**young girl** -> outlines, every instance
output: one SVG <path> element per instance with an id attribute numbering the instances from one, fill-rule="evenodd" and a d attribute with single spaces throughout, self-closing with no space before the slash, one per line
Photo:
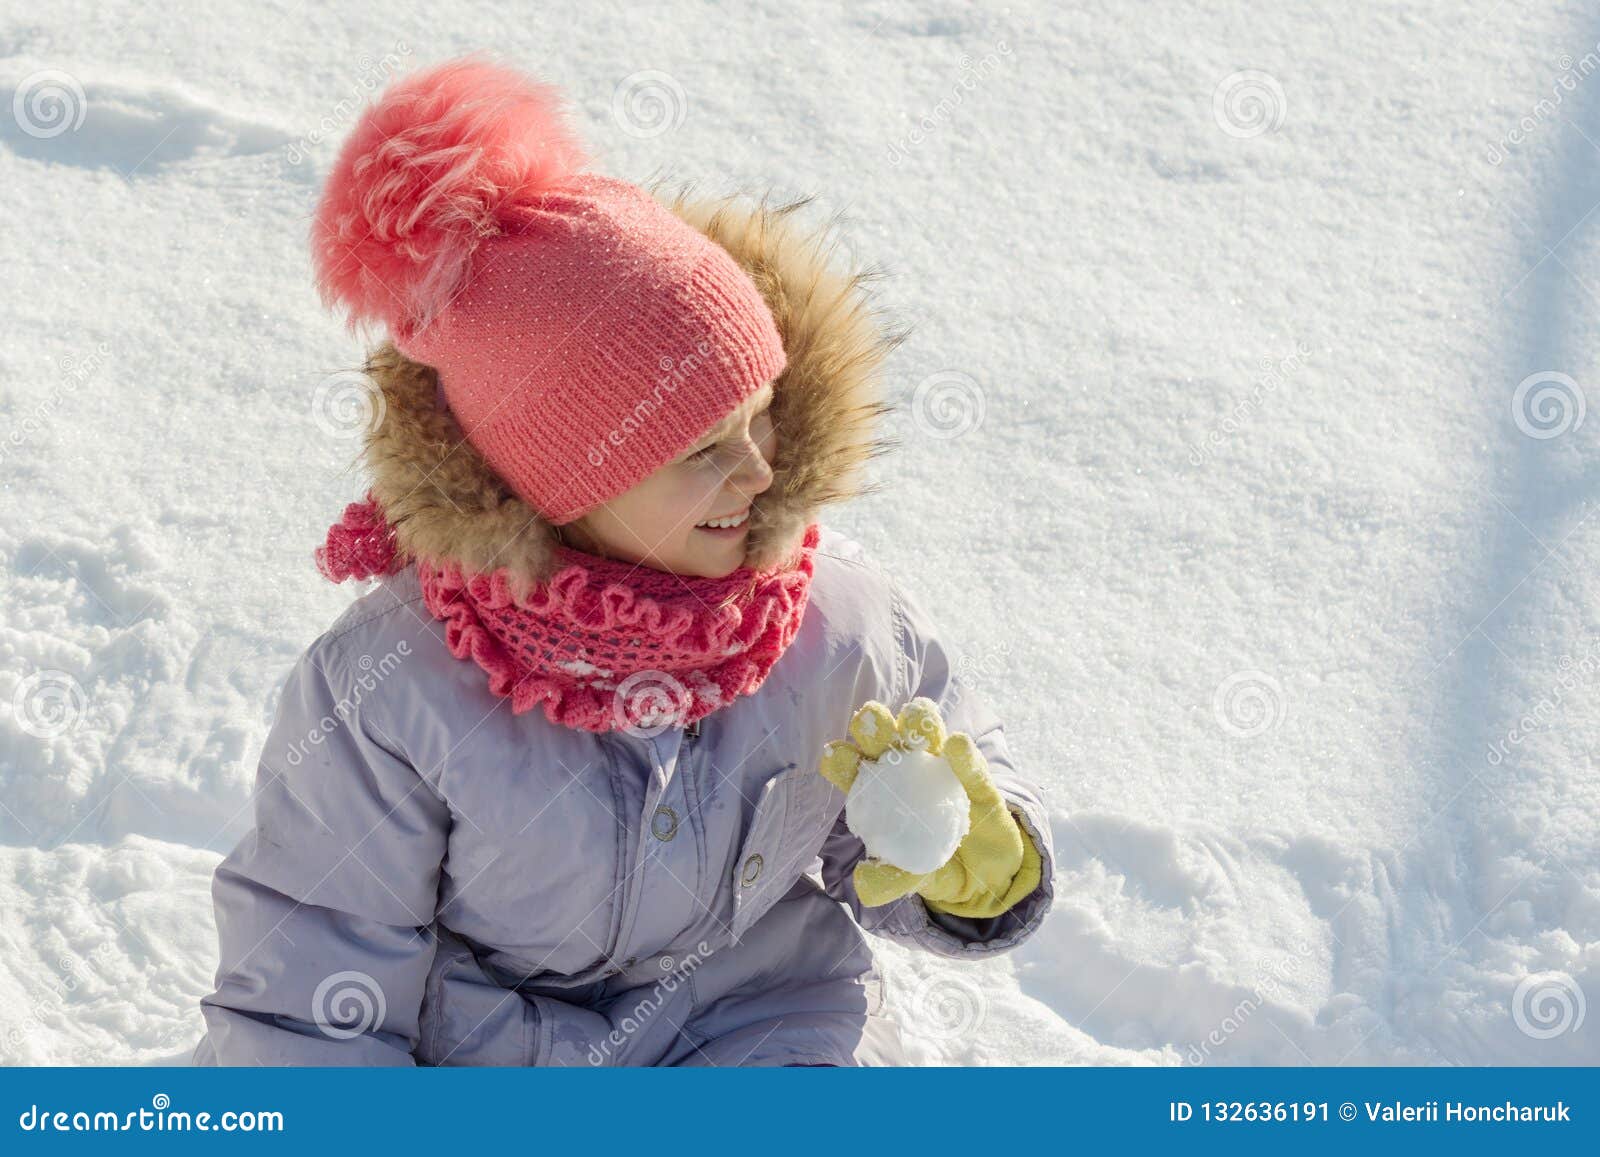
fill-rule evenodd
<path id="1" fill-rule="evenodd" d="M 862 465 L 878 451 L 878 368 L 892 346 L 860 295 L 864 276 L 833 272 L 822 237 L 801 235 L 786 208 L 672 200 L 588 170 L 553 90 L 483 58 L 468 57 L 399 80 L 367 110 L 337 159 L 313 223 L 314 262 L 324 299 L 389 332 L 366 362 L 380 405 L 365 447 L 371 485 L 316 553 L 324 575 L 377 579 L 293 666 L 260 760 L 254 827 L 216 870 L 213 889 L 221 959 L 195 1063 L 235 1065 L 849 1065 L 905 1063 L 866 931 L 959 960 L 1001 953 L 1035 932 L 1053 901 L 1051 828 L 1037 787 L 1013 773 L 1000 722 L 970 689 L 924 611 L 849 540 L 816 524 L 818 509 L 859 492 Z M 971 800 L 970 829 L 944 867 L 922 876 L 871 857 L 844 822 L 845 793 L 858 762 L 928 745 L 947 754 Z"/>

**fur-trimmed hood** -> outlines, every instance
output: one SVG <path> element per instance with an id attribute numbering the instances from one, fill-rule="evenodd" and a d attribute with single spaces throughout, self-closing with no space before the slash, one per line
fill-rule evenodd
<path id="1" fill-rule="evenodd" d="M 880 275 L 874 270 L 840 271 L 833 266 L 833 221 L 808 232 L 794 218 L 813 198 L 803 197 L 777 207 L 739 204 L 738 195 L 700 201 L 688 188 L 668 195 L 657 185 L 648 190 L 685 221 L 722 245 L 751 277 L 770 308 L 786 349 L 787 366 L 775 382 L 772 412 L 778 440 L 771 487 L 754 499 L 745 565 L 762 570 L 786 560 L 822 507 L 864 492 L 864 464 L 894 444 L 881 430 L 881 419 L 891 411 L 882 394 L 881 364 L 909 331 L 885 324 L 863 290 Z M 559 532 L 510 490 L 469 443 L 445 405 L 436 370 L 407 358 L 386 340 L 369 355 L 364 368 L 380 393 L 379 415 L 361 450 L 371 476 L 370 491 L 393 529 L 400 553 L 454 563 L 471 572 L 503 569 L 519 597 L 552 574 Z M 721 415 L 707 418 L 708 430 Z"/>

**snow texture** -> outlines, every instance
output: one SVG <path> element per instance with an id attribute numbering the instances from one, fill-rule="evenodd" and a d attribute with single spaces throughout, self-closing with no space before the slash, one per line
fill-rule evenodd
<path id="1" fill-rule="evenodd" d="M 846 799 L 845 825 L 862 841 L 869 855 L 916 874 L 931 873 L 950 860 L 969 827 L 970 805 L 964 788 L 946 759 L 926 751 L 892 749 L 877 760 L 862 759 Z"/>
<path id="2" fill-rule="evenodd" d="M 392 73 L 488 45 L 571 93 L 577 128 L 606 172 L 698 180 L 702 192 L 818 193 L 810 221 L 840 210 L 848 251 L 886 270 L 879 299 L 915 331 L 889 362 L 900 449 L 873 465 L 881 490 L 832 517 L 917 596 L 963 652 L 958 676 L 1000 712 L 1017 765 L 1048 794 L 1058 855 L 1056 912 L 1015 952 L 966 965 L 880 944 L 913 1057 L 922 1063 L 1596 1064 L 1600 1054 L 1600 737 L 1600 521 L 1596 520 L 1600 276 L 1600 17 L 1590 4 L 1399 0 L 1338 13 L 1310 3 L 915 3 L 584 6 L 400 1 L 375 7 L 226 2 L 176 18 L 164 7 L 64 1 L 0 14 L 0 255 L 7 273 L 0 346 L 0 1060 L 24 1063 L 181 1063 L 202 1029 L 196 1001 L 213 983 L 210 870 L 248 827 L 257 751 L 290 663 L 360 590 L 323 582 L 310 554 L 345 503 L 361 496 L 359 348 L 315 299 L 305 235 L 321 182 L 362 101 Z"/>

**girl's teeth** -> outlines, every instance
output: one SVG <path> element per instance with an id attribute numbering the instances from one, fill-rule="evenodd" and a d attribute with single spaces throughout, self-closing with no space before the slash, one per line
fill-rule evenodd
<path id="1" fill-rule="evenodd" d="M 720 528 L 734 528 L 743 524 L 748 517 L 749 512 L 747 511 L 736 517 L 711 520 L 698 524 L 699 527 Z"/>

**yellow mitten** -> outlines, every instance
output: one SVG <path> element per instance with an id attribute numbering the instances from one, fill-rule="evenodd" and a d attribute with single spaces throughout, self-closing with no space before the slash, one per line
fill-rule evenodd
<path id="1" fill-rule="evenodd" d="M 1041 857 L 1031 838 L 1010 812 L 976 743 L 964 733 L 947 734 L 936 704 L 923 696 L 906 703 L 897 719 L 882 702 L 868 701 L 856 711 L 848 728 L 853 741 L 833 741 L 824 746 L 819 769 L 826 778 L 848 795 L 862 759 L 874 760 L 893 747 L 902 751 L 921 750 L 943 757 L 959 779 L 970 801 L 969 828 L 949 861 L 931 873 L 920 875 L 869 856 L 857 864 L 852 876 L 862 905 L 879 906 L 914 891 L 922 896 L 930 908 L 960 917 L 985 918 L 1002 914 L 1035 889 L 1041 881 Z"/>

